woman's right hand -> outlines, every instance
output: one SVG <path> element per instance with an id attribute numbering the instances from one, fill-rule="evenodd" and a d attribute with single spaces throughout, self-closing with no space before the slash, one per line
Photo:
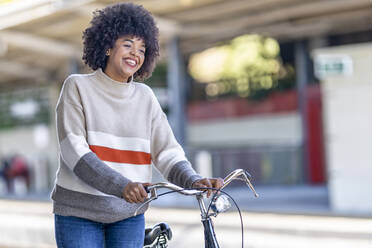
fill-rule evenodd
<path id="1" fill-rule="evenodd" d="M 150 186 L 152 184 L 148 183 L 131 182 L 127 184 L 123 191 L 123 197 L 127 202 L 132 203 L 142 203 L 146 199 L 148 195 L 144 187 L 146 186 Z"/>

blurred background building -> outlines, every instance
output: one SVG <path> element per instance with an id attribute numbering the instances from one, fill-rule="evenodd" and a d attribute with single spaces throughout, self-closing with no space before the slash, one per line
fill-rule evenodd
<path id="1" fill-rule="evenodd" d="M 331 210 L 347 213 L 372 213 L 372 198 L 368 190 L 371 186 L 368 176 L 372 171 L 372 159 L 369 155 L 370 127 L 372 123 L 369 95 L 372 87 L 370 63 L 372 32 L 372 2 L 368 0 L 259 0 L 137 0 L 132 2 L 142 5 L 154 14 L 160 30 L 161 59 L 152 77 L 145 82 L 153 88 L 168 116 L 179 142 L 183 144 L 193 164 L 202 174 L 222 177 L 235 168 L 246 168 L 253 176 L 257 185 L 321 185 L 328 190 Z M 103 8 L 116 1 L 97 0 L 0 0 L 0 144 L 1 176 L 16 181 L 12 194 L 48 194 L 52 187 L 57 167 L 58 148 L 55 131 L 54 110 L 63 81 L 70 73 L 86 73 L 90 70 L 82 64 L 82 31 L 88 26 L 94 10 Z M 0 184 L 1 194 L 6 195 L 9 182 L 4 180 Z M 6 167 L 18 165 L 18 169 L 9 174 Z M 20 158 L 25 162 L 20 166 Z"/>

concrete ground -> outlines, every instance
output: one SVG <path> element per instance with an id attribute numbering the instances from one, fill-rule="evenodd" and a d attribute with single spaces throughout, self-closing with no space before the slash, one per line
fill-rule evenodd
<path id="1" fill-rule="evenodd" d="M 327 191 L 325 187 L 310 187 L 306 186 L 288 187 L 270 187 L 258 187 L 257 191 L 262 195 L 259 199 L 254 199 L 251 193 L 245 188 L 234 188 L 229 191 L 243 210 L 244 234 L 244 248 L 306 248 L 310 247 L 325 248 L 372 248 L 372 216 L 342 216 L 334 213 L 329 209 L 327 199 Z M 21 198 L 15 197 L 8 197 L 0 200 L 0 248 L 48 248 L 55 247 L 52 208 L 51 204 L 47 199 L 47 195 L 28 195 Z M 203 247 L 203 231 L 200 222 L 200 214 L 196 208 L 196 200 L 176 195 L 169 195 L 161 198 L 154 202 L 146 215 L 147 225 L 151 226 L 159 222 L 167 222 L 172 228 L 174 237 L 169 246 L 180 248 Z M 220 215 L 215 219 L 216 234 L 222 248 L 232 248 L 241 247 L 241 237 L 240 220 L 237 212 L 234 210 Z"/>

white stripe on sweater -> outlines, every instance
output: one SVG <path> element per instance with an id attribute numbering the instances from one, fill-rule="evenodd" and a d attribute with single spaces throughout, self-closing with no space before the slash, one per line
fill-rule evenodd
<path id="1" fill-rule="evenodd" d="M 133 137 L 121 137 L 106 133 L 102 132 L 90 131 L 88 131 L 88 141 L 89 145 L 93 145 L 106 147 L 121 150 L 139 151 L 143 152 L 150 153 L 150 141 L 145 139 Z"/>
<path id="2" fill-rule="evenodd" d="M 94 195 L 108 196 L 113 197 L 110 195 L 108 195 L 102 192 L 87 184 L 83 181 L 71 170 L 64 165 L 60 165 L 59 169 L 57 173 L 57 181 L 56 183 L 60 186 L 66 189 L 83 193 Z"/>
<path id="3" fill-rule="evenodd" d="M 71 190 L 79 192 L 84 193 L 95 195 L 110 196 L 94 188 L 87 184 L 78 177 L 76 175 L 72 170 L 61 164 L 58 174 L 57 184 L 62 187 Z M 151 182 L 152 176 L 152 169 L 151 165 L 139 165 L 125 164 L 109 162 L 103 162 L 108 166 L 122 175 L 134 182 Z"/>
<path id="4" fill-rule="evenodd" d="M 152 178 L 152 166 L 150 165 L 135 165 L 131 164 L 117 163 L 104 161 L 104 163 L 114 170 L 120 173 L 120 174 L 134 182 L 151 182 Z"/>

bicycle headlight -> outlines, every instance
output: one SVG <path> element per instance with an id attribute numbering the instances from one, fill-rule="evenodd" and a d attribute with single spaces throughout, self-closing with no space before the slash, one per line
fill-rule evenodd
<path id="1" fill-rule="evenodd" d="M 215 198 L 214 199 L 211 204 L 211 208 L 215 213 L 219 213 L 227 211 L 231 206 L 231 204 L 228 197 L 225 195 L 220 195 Z"/>

